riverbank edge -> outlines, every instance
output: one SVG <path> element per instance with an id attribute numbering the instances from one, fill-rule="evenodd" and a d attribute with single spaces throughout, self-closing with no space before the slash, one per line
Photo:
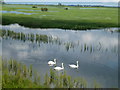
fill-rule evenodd
<path id="1" fill-rule="evenodd" d="M 111 23 L 101 23 L 97 22 L 95 23 L 89 22 L 85 23 L 87 22 L 83 22 L 72 20 L 73 21 L 69 20 L 46 20 L 40 19 L 29 17 L 24 17 L 10 16 L 6 15 L 4 16 L 3 14 L 2 18 L 2 22 L 0 24 L 2 25 L 6 25 L 18 23 L 19 25 L 31 28 L 35 28 L 48 29 L 52 28 L 53 29 L 57 29 L 55 28 L 60 29 L 62 29 L 69 30 L 67 29 L 72 30 L 87 30 L 96 29 L 111 28 L 117 28 L 115 27 L 119 28 L 120 27 L 119 23 L 118 25 Z"/>

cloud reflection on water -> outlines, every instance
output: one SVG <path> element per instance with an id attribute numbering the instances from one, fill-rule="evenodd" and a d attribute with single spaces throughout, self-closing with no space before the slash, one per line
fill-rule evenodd
<path id="1" fill-rule="evenodd" d="M 10 30 L 17 32 L 22 32 L 28 34 L 26 33 L 42 34 L 46 35 L 51 36 L 54 38 L 59 38 L 59 39 L 62 43 L 63 44 L 59 45 L 55 43 L 41 43 L 40 46 L 38 44 L 27 41 L 25 42 L 18 40 L 4 40 L 3 43 L 3 56 L 12 57 L 18 60 L 20 60 L 26 63 L 27 64 L 31 64 L 37 69 L 44 73 L 44 71 L 48 71 L 49 69 L 49 67 L 47 65 L 48 60 L 50 60 L 54 58 L 57 58 L 58 60 L 57 64 L 59 65 L 63 62 L 64 62 L 67 73 L 74 77 L 79 76 L 81 76 L 87 78 L 88 82 L 92 82 L 94 78 L 95 79 L 100 82 L 103 86 L 104 87 L 111 87 L 112 85 L 116 87 L 117 87 L 118 79 L 118 58 L 117 51 L 116 52 L 112 52 L 112 50 L 115 46 L 117 50 L 118 49 L 118 33 L 111 33 L 104 29 L 100 30 L 82 31 L 67 30 L 55 29 L 40 29 L 28 28 L 22 27 L 17 24 L 12 24 L 14 25 L 8 25 L 2 26 L 3 29 Z M 93 47 L 101 46 L 100 45 L 101 43 L 102 48 L 99 52 L 99 50 L 94 51 L 91 53 L 88 51 L 81 51 L 80 47 L 83 47 L 85 44 L 89 46 L 89 45 L 93 45 Z M 68 64 L 76 62 L 77 59 L 80 63 L 80 65 L 79 72 L 69 69 Z M 74 48 L 72 48 L 67 51 L 64 44 L 66 42 L 75 44 Z M 107 47 L 108 51 L 106 49 Z"/>

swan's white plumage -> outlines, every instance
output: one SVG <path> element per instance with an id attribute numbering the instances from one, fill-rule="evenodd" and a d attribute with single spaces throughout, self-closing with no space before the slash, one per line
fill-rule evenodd
<path id="1" fill-rule="evenodd" d="M 79 67 L 78 62 L 77 60 L 77 65 L 72 64 L 70 65 L 69 63 L 69 67 L 74 68 L 78 68 Z"/>
<path id="2" fill-rule="evenodd" d="M 62 62 L 62 67 L 55 67 L 54 70 L 59 71 L 64 69 L 63 63 Z"/>
<path id="3" fill-rule="evenodd" d="M 56 64 L 56 59 L 53 60 L 55 61 L 50 61 L 49 60 L 48 65 L 52 66 Z"/>
<path id="4" fill-rule="evenodd" d="M 75 65 L 68 65 L 72 68 L 77 68 L 77 66 Z"/>
<path id="5" fill-rule="evenodd" d="M 55 64 L 55 62 L 51 61 L 49 61 L 48 64 Z"/>

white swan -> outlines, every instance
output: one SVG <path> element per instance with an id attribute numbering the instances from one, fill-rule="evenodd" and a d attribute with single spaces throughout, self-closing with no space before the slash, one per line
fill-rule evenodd
<path id="1" fill-rule="evenodd" d="M 52 66 L 56 64 L 56 59 L 53 60 L 55 61 L 50 61 L 49 60 L 48 65 Z"/>
<path id="2" fill-rule="evenodd" d="M 75 61 L 77 62 L 77 65 L 72 64 L 70 65 L 69 66 L 69 67 L 74 68 L 78 69 L 77 68 L 79 67 L 78 62 L 79 61 Z"/>
<path id="3" fill-rule="evenodd" d="M 54 70 L 59 71 L 64 69 L 63 63 L 62 62 L 62 67 L 55 67 Z"/>

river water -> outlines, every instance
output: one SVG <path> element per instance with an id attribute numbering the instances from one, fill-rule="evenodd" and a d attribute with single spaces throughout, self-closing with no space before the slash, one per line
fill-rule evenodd
<path id="1" fill-rule="evenodd" d="M 86 79 L 87 83 L 87 87 L 92 88 L 95 79 L 103 88 L 107 88 L 118 87 L 118 32 L 115 32 L 116 28 L 110 28 L 94 30 L 80 31 L 71 30 L 53 29 L 28 28 L 17 24 L 12 24 L 10 25 L 0 25 L 0 27 L 4 30 L 9 30 L 13 31 L 17 33 L 19 32 L 23 32 L 25 34 L 35 34 L 46 35 L 53 38 L 51 39 L 54 41 L 48 43 L 40 42 L 39 43 L 34 41 L 32 42 L 28 40 L 24 41 L 16 39 L 7 38 L 0 41 L 0 45 L 2 45 L 2 54 L 3 58 L 8 59 L 12 58 L 24 63 L 28 65 L 32 64 L 34 69 L 37 69 L 41 76 L 44 76 L 45 73 L 49 71 L 50 68 L 54 68 L 48 66 L 47 63 L 49 60 L 53 60 L 55 57 L 57 60 L 57 66 L 61 66 L 61 63 L 64 63 L 65 70 L 67 74 L 73 77 L 82 77 Z M 69 68 L 69 66 L 68 65 L 72 63 L 76 64 L 77 59 L 79 62 L 79 67 L 77 70 Z"/>

